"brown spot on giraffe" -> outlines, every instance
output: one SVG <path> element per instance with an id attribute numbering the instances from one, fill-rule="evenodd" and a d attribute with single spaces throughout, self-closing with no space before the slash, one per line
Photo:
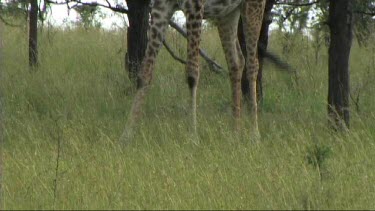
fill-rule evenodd
<path id="1" fill-rule="evenodd" d="M 138 77 L 138 88 L 130 113 L 126 127 L 122 138 L 129 138 L 133 127 L 140 117 L 142 105 L 151 81 L 156 58 L 161 46 L 170 18 L 176 10 L 182 10 L 187 18 L 187 56 L 186 75 L 188 84 L 191 92 L 191 102 L 192 126 L 196 132 L 196 104 L 197 88 L 199 80 L 199 47 L 201 40 L 202 19 L 213 19 L 217 24 L 218 30 L 228 66 L 230 70 L 230 77 L 232 89 L 233 107 L 233 113 L 236 124 L 236 128 L 239 128 L 239 123 L 241 108 L 241 80 L 242 72 L 246 61 L 247 72 L 246 76 L 249 80 L 250 105 L 252 113 L 252 117 L 255 136 L 259 136 L 257 113 L 256 86 L 256 82 L 259 66 L 257 56 L 257 44 L 260 32 L 265 4 L 265 0 L 155 0 L 151 13 L 152 19 L 149 35 L 149 40 L 146 52 L 146 57 L 143 62 Z M 240 15 L 243 20 L 243 25 L 246 42 L 247 55 L 245 60 L 241 50 L 237 36 L 237 28 Z"/>

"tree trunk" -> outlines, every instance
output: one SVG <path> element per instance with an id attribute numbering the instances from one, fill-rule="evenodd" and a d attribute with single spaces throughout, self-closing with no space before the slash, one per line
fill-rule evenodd
<path id="1" fill-rule="evenodd" d="M 262 76 L 263 68 L 264 56 L 263 52 L 267 49 L 268 43 L 268 37 L 269 27 L 272 22 L 271 11 L 275 3 L 275 0 L 267 0 L 266 3 L 262 26 L 258 43 L 258 51 L 259 67 L 258 75 L 257 80 L 257 99 L 258 103 L 261 103 L 263 99 L 263 91 Z M 242 51 L 245 57 L 247 55 L 246 50 L 246 45 L 243 31 L 242 20 L 240 19 L 238 30 L 238 37 Z M 242 77 L 242 92 L 244 99 L 248 98 L 249 91 L 248 86 L 249 88 L 249 82 L 246 76 L 246 69 L 245 67 Z M 260 47 L 264 50 L 259 50 Z"/>
<path id="2" fill-rule="evenodd" d="M 37 0 L 30 0 L 29 22 L 29 66 L 32 68 L 37 66 L 38 64 L 38 52 L 37 37 L 38 33 L 37 29 L 38 15 L 38 4 Z"/>
<path id="3" fill-rule="evenodd" d="M 127 36 L 128 51 L 126 54 L 125 63 L 126 68 L 128 71 L 128 76 L 135 86 L 136 83 L 137 75 L 140 69 L 143 58 L 144 58 L 147 45 L 147 32 L 149 25 L 149 20 L 150 6 L 149 8 L 150 0 L 127 0 L 127 3 L 129 11 L 128 16 L 129 22 L 129 26 Z"/>
<path id="4" fill-rule="evenodd" d="M 4 123 L 3 114 L 3 92 L 4 91 L 0 90 L 0 210 L 3 210 L 3 191 L 2 187 L 3 181 L 3 147 L 4 149 L 3 142 Z M 2 67 L 3 63 L 3 45 L 2 47 L 3 39 L 3 23 L 0 23 L 0 67 Z M 0 81 L 4 80 L 3 79 L 3 71 L 1 71 L 0 74 Z"/>
<path id="5" fill-rule="evenodd" d="M 3 148 L 2 137 L 0 137 L 1 141 L 0 139 L 0 148 L 1 146 L 0 153 L 0 210 L 3 210 L 4 209 L 2 205 L 3 205 L 3 191 L 2 187 L 3 181 L 3 159 L 2 161 L 3 157 Z M 2 130 L 1 132 L 3 132 Z"/>
<path id="6" fill-rule="evenodd" d="M 0 104 L 0 140 L 0 210 L 1 210 L 5 209 L 3 207 L 4 200 L 3 202 L 3 186 L 2 188 L 3 180 L 3 150 L 4 146 L 3 141 L 3 133 L 4 131 L 3 126 L 4 128 L 3 121 L 3 117 L 2 119 L 3 112 L 2 107 L 3 105 L 1 101 Z M 0 96 L 0 100 L 2 100 L 2 96 Z M 1 49 L 1 45 L 0 47 Z"/>
<path id="7" fill-rule="evenodd" d="M 2 117 L 3 113 L 3 109 L 2 98 L 3 100 L 2 94 L 2 90 L 0 90 L 0 210 L 2 210 L 4 209 L 2 205 L 3 203 L 2 187 L 3 179 L 3 160 L 2 162 L 3 154 L 3 124 L 3 119 Z M 0 67 L 2 67 L 2 52 L 2 42 L 3 44 L 2 31 L 3 23 L 0 23 Z M 3 78 L 2 77 L 3 72 L 0 72 L 0 80 L 2 81 Z"/>
<path id="8" fill-rule="evenodd" d="M 329 14 L 330 37 L 331 37 L 329 49 L 329 79 L 328 102 L 328 113 L 332 124 L 335 128 L 340 130 L 349 128 L 350 124 L 349 107 L 350 81 L 349 60 L 353 36 L 353 0 L 341 0 L 339 1 L 330 1 Z"/>

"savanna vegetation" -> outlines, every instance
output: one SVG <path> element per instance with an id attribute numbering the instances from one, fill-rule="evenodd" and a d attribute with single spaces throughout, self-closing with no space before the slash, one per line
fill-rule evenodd
<path id="1" fill-rule="evenodd" d="M 350 60 L 351 78 L 351 130 L 344 132 L 336 132 L 329 127 L 327 113 L 327 93 L 328 85 L 327 62 L 327 46 L 300 33 L 288 34 L 276 30 L 271 33 L 269 48 L 297 69 L 297 78 L 266 63 L 263 73 L 264 98 L 260 108 L 260 130 L 262 137 L 260 141 L 252 140 L 251 127 L 246 108 L 243 115 L 242 130 L 238 133 L 232 129 L 230 86 L 227 74 L 216 74 L 210 71 L 203 61 L 198 101 L 198 137 L 192 136 L 189 130 L 189 93 L 185 79 L 184 66 L 177 62 L 163 49 L 159 56 L 152 86 L 144 110 L 145 115 L 133 141 L 127 145 L 119 142 L 134 92 L 124 69 L 123 55 L 126 49 L 126 31 L 106 31 L 94 28 L 50 29 L 39 33 L 39 63 L 37 71 L 30 72 L 28 67 L 27 32 L 25 28 L 2 25 L 2 48 L 1 81 L 2 103 L 4 107 L 3 180 L 2 209 L 285 209 L 375 209 L 375 203 L 375 112 L 374 80 L 375 54 L 374 38 L 360 46 L 354 41 Z M 216 29 L 208 27 L 204 32 L 202 46 L 221 63 L 225 64 Z M 183 46 L 185 41 L 173 31 L 169 31 L 168 38 L 176 47 Z"/>

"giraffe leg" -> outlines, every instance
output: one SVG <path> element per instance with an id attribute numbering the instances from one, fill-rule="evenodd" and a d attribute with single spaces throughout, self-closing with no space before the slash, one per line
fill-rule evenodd
<path id="1" fill-rule="evenodd" d="M 191 92 L 192 120 L 192 126 L 195 134 L 196 133 L 197 123 L 196 105 L 197 89 L 198 84 L 199 80 L 199 47 L 201 39 L 201 31 L 203 15 L 203 8 L 201 0 L 191 0 L 186 2 L 186 4 L 190 4 L 190 6 L 185 6 L 185 8 L 189 8 L 185 13 L 187 17 L 187 21 L 186 25 L 187 29 L 187 40 L 188 38 L 187 47 L 187 56 L 188 56 L 186 68 L 187 80 Z"/>
<path id="2" fill-rule="evenodd" d="M 250 110 L 252 114 L 252 119 L 254 132 L 256 137 L 260 137 L 258 126 L 257 109 L 256 88 L 256 84 L 257 76 L 259 68 L 259 64 L 257 56 L 257 46 L 261 28 L 265 4 L 265 0 L 246 0 L 243 4 L 241 15 L 243 20 L 243 27 L 245 36 L 247 53 L 246 60 L 247 75 L 246 76 L 249 80 L 249 98 Z"/>
<path id="3" fill-rule="evenodd" d="M 168 26 L 168 23 L 175 9 L 175 3 L 169 2 L 163 2 L 159 1 L 157 5 L 156 2 L 151 13 L 152 19 L 149 31 L 148 43 L 147 45 L 145 57 L 141 65 L 140 73 L 138 73 L 137 84 L 137 90 L 124 131 L 120 139 L 122 141 L 127 141 L 132 138 L 133 134 L 133 130 L 135 125 L 141 117 L 141 110 L 144 103 L 145 97 L 149 88 L 151 82 L 156 58 L 158 53 L 160 49 L 164 38 L 165 32 Z"/>
<path id="4" fill-rule="evenodd" d="M 218 29 L 220 37 L 226 58 L 227 64 L 230 70 L 230 77 L 232 89 L 233 107 L 233 114 L 235 121 L 235 127 L 238 131 L 240 127 L 241 98 L 241 81 L 242 73 L 245 63 L 243 55 L 240 48 L 239 42 L 237 37 L 237 33 L 238 23 L 240 15 L 240 10 L 236 10 L 230 15 L 218 21 Z"/>

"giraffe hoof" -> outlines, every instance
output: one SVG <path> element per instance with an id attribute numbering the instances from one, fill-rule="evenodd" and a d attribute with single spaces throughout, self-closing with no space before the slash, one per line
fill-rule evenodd
<path id="1" fill-rule="evenodd" d="M 256 129 L 256 131 L 255 129 L 251 135 L 253 136 L 251 136 L 254 143 L 260 143 L 261 139 L 261 135 L 258 129 Z"/>
<path id="2" fill-rule="evenodd" d="M 192 133 L 190 138 L 192 143 L 197 146 L 201 145 L 200 144 L 200 140 L 199 137 L 197 133 Z"/>
<path id="3" fill-rule="evenodd" d="M 133 129 L 127 128 L 125 128 L 125 129 L 121 136 L 119 140 L 121 144 L 122 143 L 125 144 L 129 144 L 134 138 L 134 133 Z"/>

